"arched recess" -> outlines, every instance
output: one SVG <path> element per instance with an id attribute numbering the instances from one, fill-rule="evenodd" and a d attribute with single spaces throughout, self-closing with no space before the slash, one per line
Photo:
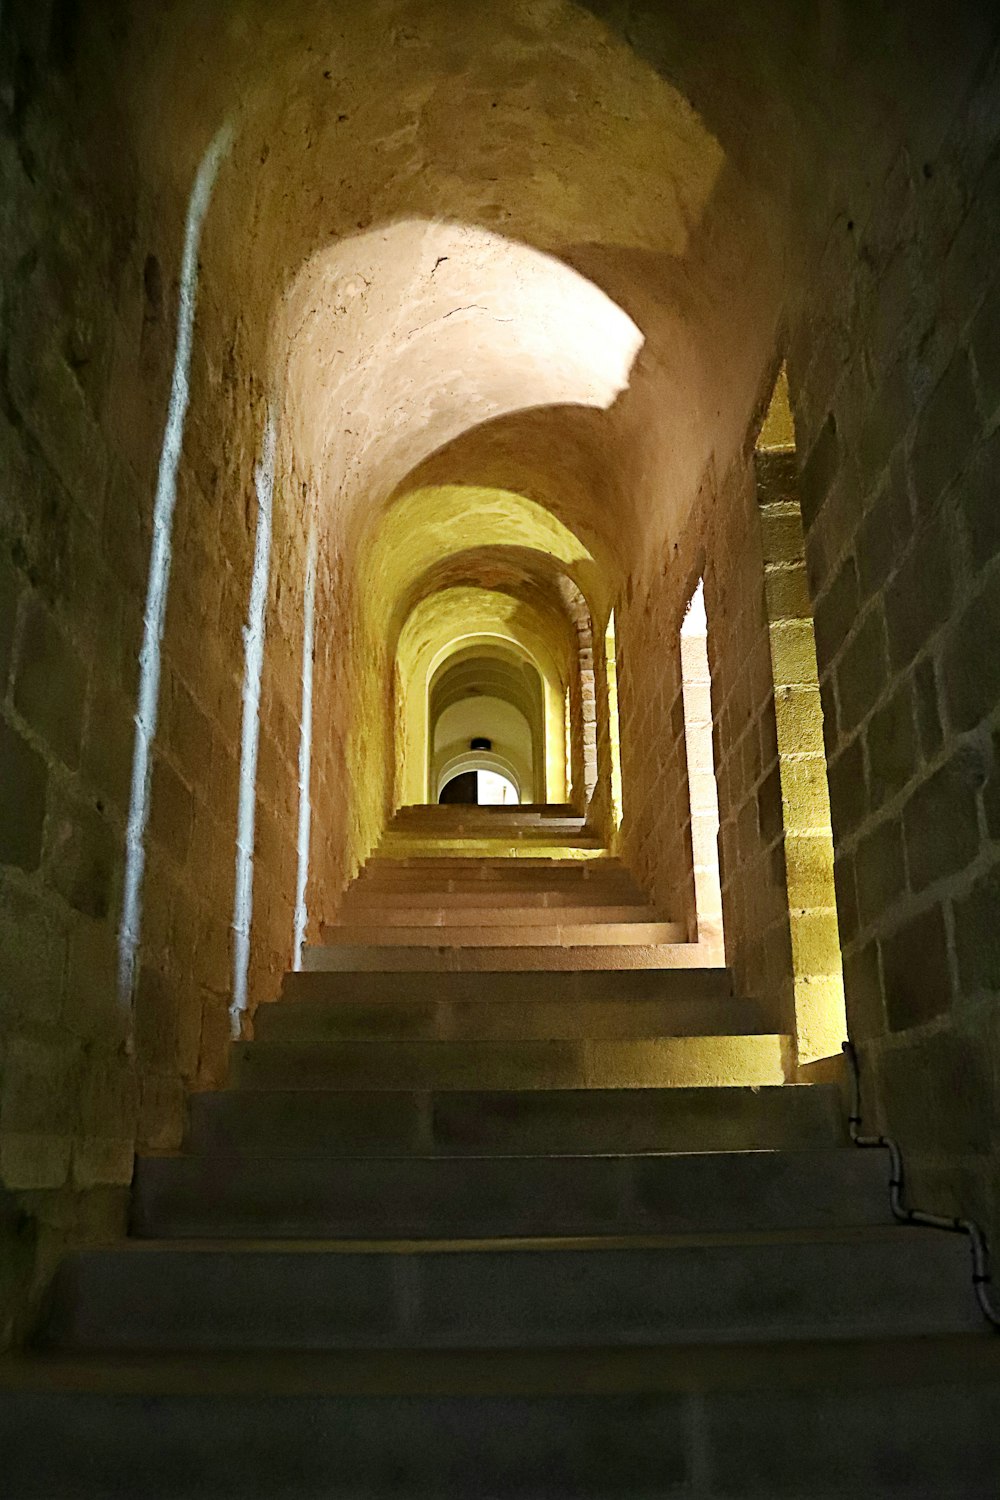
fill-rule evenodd
<path id="1" fill-rule="evenodd" d="M 531 661 L 505 644 L 465 644 L 439 665 L 430 682 L 428 692 L 428 782 L 431 800 L 437 801 L 443 782 L 443 770 L 473 750 L 472 740 L 487 739 L 494 756 L 511 769 L 523 800 L 547 801 L 545 701 L 540 673 Z"/>
<path id="2" fill-rule="evenodd" d="M 394 715 L 396 783 L 396 805 L 435 799 L 428 777 L 430 728 L 428 715 L 430 683 L 436 672 L 456 651 L 473 652 L 503 651 L 531 665 L 542 685 L 545 767 L 544 780 L 548 796 L 557 801 L 566 800 L 566 754 L 563 700 L 573 668 L 573 634 L 570 622 L 556 610 L 545 608 L 541 602 L 499 590 L 472 586 L 457 586 L 430 593 L 413 608 L 400 633 L 393 681 L 398 698 Z"/>

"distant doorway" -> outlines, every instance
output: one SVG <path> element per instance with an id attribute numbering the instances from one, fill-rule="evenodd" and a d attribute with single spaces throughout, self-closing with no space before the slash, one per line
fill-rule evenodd
<path id="1" fill-rule="evenodd" d="M 518 805 L 520 800 L 517 788 L 509 778 L 493 770 L 473 770 L 460 773 L 449 780 L 442 789 L 439 798 L 439 804 L 490 805 Z"/>

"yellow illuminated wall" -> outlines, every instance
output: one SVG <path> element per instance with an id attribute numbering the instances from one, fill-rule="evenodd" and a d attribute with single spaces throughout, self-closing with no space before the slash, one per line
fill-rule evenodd
<path id="1" fill-rule="evenodd" d="M 839 1053 L 847 1032 L 842 966 L 833 874 L 834 856 L 813 621 L 806 573 L 793 424 L 783 370 L 757 443 L 756 467 L 779 757 L 799 1061 L 804 1063 Z"/>

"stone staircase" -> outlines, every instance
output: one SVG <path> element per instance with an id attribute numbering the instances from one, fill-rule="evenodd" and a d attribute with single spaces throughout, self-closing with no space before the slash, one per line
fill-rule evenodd
<path id="1" fill-rule="evenodd" d="M 591 847 L 570 808 L 403 810 L 300 972 L 286 976 L 280 1001 L 257 1010 L 254 1039 L 235 1046 L 229 1088 L 192 1097 L 185 1151 L 137 1161 L 130 1240 L 70 1255 L 58 1270 L 34 1351 L 0 1371 L 0 1493 L 18 1497 L 453 1497 L 757 1497 L 995 1497 L 1000 1473 L 1000 1345 L 984 1328 L 972 1294 L 965 1241 L 890 1222 L 885 1158 L 847 1146 L 837 1086 L 793 1083 L 788 1040 L 644 898 L 621 865 Z"/>

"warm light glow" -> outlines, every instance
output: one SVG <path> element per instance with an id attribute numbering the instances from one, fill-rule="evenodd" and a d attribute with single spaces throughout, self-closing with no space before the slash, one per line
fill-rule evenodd
<path id="1" fill-rule="evenodd" d="M 564 762 L 565 757 L 562 703 L 565 683 L 572 661 L 573 637 L 569 622 L 561 613 L 544 610 L 498 590 L 466 587 L 444 589 L 428 596 L 414 608 L 400 633 L 397 662 L 402 701 L 397 709 L 397 802 L 407 804 L 436 799 L 437 787 L 430 776 L 428 696 L 431 681 L 451 657 L 478 647 L 489 653 L 500 652 L 529 663 L 541 678 L 544 704 L 544 778 L 548 796 L 555 801 L 565 800 Z"/>
<path id="2" fill-rule="evenodd" d="M 509 778 L 491 770 L 478 770 L 477 775 L 477 800 L 480 805 L 513 805 L 519 803 L 517 788 Z"/>

